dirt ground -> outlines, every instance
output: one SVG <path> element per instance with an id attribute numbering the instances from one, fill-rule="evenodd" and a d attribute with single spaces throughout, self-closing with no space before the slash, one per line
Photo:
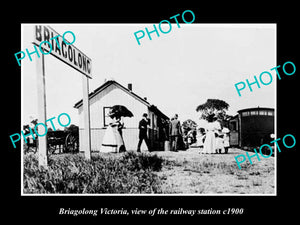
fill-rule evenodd
<path id="1" fill-rule="evenodd" d="M 228 154 L 200 154 L 200 148 L 191 148 L 185 151 L 174 152 L 166 151 L 152 153 L 167 159 L 167 160 L 161 171 L 156 173 L 158 174 L 163 182 L 162 186 L 164 194 L 221 194 L 225 195 L 232 194 L 269 194 L 267 195 L 275 194 L 275 157 L 265 158 L 260 157 L 260 161 L 255 157 L 252 158 L 253 164 L 251 165 L 248 160 L 241 165 L 243 169 L 239 169 L 234 157 L 240 154 L 246 154 L 245 151 L 235 148 L 230 148 Z M 249 155 L 254 154 L 250 152 Z"/>

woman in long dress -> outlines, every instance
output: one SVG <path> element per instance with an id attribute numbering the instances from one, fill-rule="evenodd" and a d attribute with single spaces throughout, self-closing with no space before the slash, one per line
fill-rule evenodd
<path id="1" fill-rule="evenodd" d="M 205 138 L 203 151 L 202 153 L 210 154 L 215 153 L 216 149 L 216 140 L 215 133 L 218 128 L 217 124 L 215 123 L 216 117 L 215 119 L 214 114 L 210 115 L 209 115 L 207 119 L 208 121 L 206 128 L 206 138 Z"/>
<path id="2" fill-rule="evenodd" d="M 112 121 L 111 122 L 107 128 L 103 138 L 102 145 L 100 151 L 100 152 L 104 152 L 106 153 L 111 152 L 115 152 L 115 153 L 119 152 L 123 152 L 126 151 L 126 150 L 123 138 L 122 137 L 122 129 L 124 124 L 121 122 L 121 118 L 113 115 L 109 115 L 112 117 Z"/>

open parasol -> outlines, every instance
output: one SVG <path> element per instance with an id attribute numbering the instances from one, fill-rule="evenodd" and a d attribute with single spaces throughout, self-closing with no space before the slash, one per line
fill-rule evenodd
<path id="1" fill-rule="evenodd" d="M 133 113 L 124 106 L 122 105 L 113 105 L 115 106 L 111 107 L 109 114 L 110 117 L 116 117 L 114 116 L 123 117 L 133 117 Z"/>

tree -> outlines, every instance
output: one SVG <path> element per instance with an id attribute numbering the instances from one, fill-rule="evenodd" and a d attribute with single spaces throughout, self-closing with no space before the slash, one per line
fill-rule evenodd
<path id="1" fill-rule="evenodd" d="M 229 104 L 222 100 L 216 99 L 207 99 L 207 101 L 203 104 L 199 105 L 196 109 L 197 112 L 201 112 L 201 117 L 199 118 L 207 120 L 207 117 L 213 114 L 218 118 L 218 120 L 222 121 L 225 119 L 226 115 L 226 110 L 228 110 L 229 106 Z"/>
<path id="2" fill-rule="evenodd" d="M 197 126 L 197 123 L 194 121 L 190 119 L 185 120 L 182 124 L 182 127 L 185 133 L 186 133 L 191 130 L 195 130 Z"/>

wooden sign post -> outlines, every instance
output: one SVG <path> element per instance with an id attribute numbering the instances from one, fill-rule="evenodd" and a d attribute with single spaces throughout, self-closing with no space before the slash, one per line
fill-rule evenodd
<path id="1" fill-rule="evenodd" d="M 89 99 L 88 95 L 89 91 L 89 82 L 87 77 L 83 76 L 82 78 L 83 96 L 83 108 L 84 124 L 83 141 L 85 142 L 83 146 L 84 146 L 84 154 L 86 159 L 90 160 L 91 158 L 91 141 L 90 122 L 90 118 Z"/>
<path id="2" fill-rule="evenodd" d="M 46 98 L 45 75 L 44 54 L 46 55 L 51 54 L 68 65 L 75 69 L 84 75 L 82 79 L 83 91 L 83 100 L 84 122 L 84 130 L 83 137 L 85 158 L 89 160 L 91 159 L 91 146 L 90 123 L 89 100 L 88 93 L 89 95 L 88 79 L 92 78 L 91 70 L 92 60 L 73 45 L 75 41 L 75 36 L 72 31 L 67 31 L 62 35 L 60 35 L 54 30 L 50 26 L 36 25 L 33 44 L 39 47 L 41 53 L 41 57 L 36 57 L 36 66 L 38 93 L 38 122 L 46 124 Z M 43 136 L 44 137 L 39 136 L 38 143 L 39 166 L 47 168 L 48 164 L 47 149 L 47 135 Z M 73 42 L 68 42 L 65 37 L 66 33 L 71 33 L 73 37 Z"/>
<path id="3" fill-rule="evenodd" d="M 38 107 L 38 122 L 46 124 L 46 106 L 45 77 L 44 56 L 43 54 L 40 58 L 36 59 L 36 65 L 37 83 L 38 97 L 37 101 Z M 43 136 L 40 136 L 37 141 L 38 145 L 38 157 L 39 167 L 43 166 L 43 167 L 47 168 L 48 164 L 47 155 L 47 135 Z"/>

